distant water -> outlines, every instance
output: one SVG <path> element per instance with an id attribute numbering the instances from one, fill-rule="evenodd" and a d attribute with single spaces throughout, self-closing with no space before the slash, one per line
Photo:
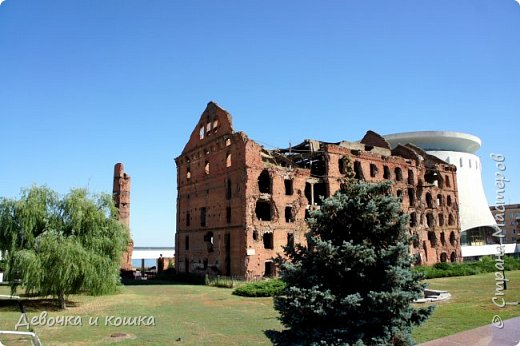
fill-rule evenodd
<path id="1" fill-rule="evenodd" d="M 156 260 L 154 259 L 145 259 L 145 268 L 152 267 L 152 266 L 156 266 Z M 135 260 L 132 260 L 132 266 L 135 268 L 140 268 L 141 266 L 141 260 L 139 259 Z"/>

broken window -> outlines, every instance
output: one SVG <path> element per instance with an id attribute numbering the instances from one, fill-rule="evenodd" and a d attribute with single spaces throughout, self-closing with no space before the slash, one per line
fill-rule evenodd
<path id="1" fill-rule="evenodd" d="M 443 204 L 443 196 L 440 194 L 438 194 L 437 197 L 437 206 L 442 206 Z"/>
<path id="2" fill-rule="evenodd" d="M 447 205 L 450 206 L 452 205 L 452 199 L 450 195 L 448 195 L 447 198 Z"/>
<path id="3" fill-rule="evenodd" d="M 451 234 L 450 235 L 449 240 L 451 245 L 454 246 L 456 245 L 456 239 L 454 231 L 453 231 L 449 233 Z"/>
<path id="4" fill-rule="evenodd" d="M 452 262 L 456 262 L 456 256 L 455 252 L 452 252 L 450 256 L 450 261 Z"/>
<path id="5" fill-rule="evenodd" d="M 213 131 L 216 132 L 217 132 L 217 129 L 219 125 L 219 123 L 217 119 L 216 118 L 213 122 Z"/>
<path id="6" fill-rule="evenodd" d="M 255 211 L 257 219 L 261 221 L 271 221 L 272 217 L 271 212 L 271 203 L 268 201 L 259 200 L 256 202 L 256 206 Z"/>
<path id="7" fill-rule="evenodd" d="M 441 253 L 440 257 L 440 261 L 443 263 L 447 262 L 447 254 L 443 252 L 444 253 Z"/>
<path id="8" fill-rule="evenodd" d="M 342 157 L 338 159 L 338 163 L 339 173 L 343 175 L 346 174 L 346 166 L 345 159 L 346 158 Z"/>
<path id="9" fill-rule="evenodd" d="M 189 164 L 186 168 L 186 179 L 189 181 L 191 178 L 191 170 Z"/>
<path id="10" fill-rule="evenodd" d="M 231 167 L 232 161 L 232 157 L 231 153 L 227 153 L 226 156 L 226 167 Z"/>
<path id="11" fill-rule="evenodd" d="M 430 228 L 434 227 L 434 217 L 432 213 L 428 213 L 426 214 L 427 226 Z"/>
<path id="12" fill-rule="evenodd" d="M 408 184 L 409 184 L 413 185 L 414 183 L 414 174 L 413 170 L 409 169 L 408 172 L 408 182 L 407 180 Z"/>
<path id="13" fill-rule="evenodd" d="M 231 181 L 229 178 L 226 182 L 226 199 L 229 200 L 232 198 L 232 188 Z"/>
<path id="14" fill-rule="evenodd" d="M 231 144 L 231 139 L 227 138 L 229 139 L 226 139 L 225 144 L 226 146 L 230 146 Z"/>
<path id="15" fill-rule="evenodd" d="M 189 227 L 190 225 L 190 214 L 188 211 L 186 214 L 186 227 Z"/>
<path id="16" fill-rule="evenodd" d="M 450 226 L 455 224 L 455 222 L 454 218 L 452 214 L 449 214 L 448 222 L 448 226 L 449 224 Z"/>
<path id="17" fill-rule="evenodd" d="M 361 162 L 357 161 L 354 162 L 354 167 L 355 179 L 360 180 L 364 180 L 364 176 L 363 174 Z"/>
<path id="18" fill-rule="evenodd" d="M 206 244 L 208 252 L 213 252 L 214 239 L 213 232 L 207 232 L 204 236 L 204 238 L 203 239 Z"/>
<path id="19" fill-rule="evenodd" d="M 370 164 L 370 176 L 372 177 L 376 177 L 378 172 L 378 169 L 376 165 L 374 164 Z"/>
<path id="20" fill-rule="evenodd" d="M 311 175 L 316 176 L 324 176 L 327 174 L 326 171 L 326 164 L 325 159 L 321 156 L 311 161 Z"/>
<path id="21" fill-rule="evenodd" d="M 295 247 L 294 246 L 294 234 L 292 233 L 288 233 L 287 236 L 287 246 L 291 248 Z"/>
<path id="22" fill-rule="evenodd" d="M 273 262 L 271 261 L 267 261 L 265 262 L 264 277 L 272 277 L 273 275 Z"/>
<path id="23" fill-rule="evenodd" d="M 430 192 L 427 192 L 426 195 L 426 200 L 427 208 L 433 208 L 432 200 L 432 196 Z"/>
<path id="24" fill-rule="evenodd" d="M 285 195 L 293 195 L 293 181 L 290 179 L 284 179 L 285 191 Z"/>
<path id="25" fill-rule="evenodd" d="M 189 237 L 187 234 L 185 237 L 185 250 L 189 250 Z"/>
<path id="26" fill-rule="evenodd" d="M 231 223 L 231 207 L 227 207 L 226 210 L 226 221 L 228 224 Z"/>
<path id="27" fill-rule="evenodd" d="M 383 178 L 386 179 L 391 179 L 391 173 L 389 167 L 385 165 L 384 167 Z"/>
<path id="28" fill-rule="evenodd" d="M 439 226 L 442 226 L 440 227 L 444 226 L 444 216 L 441 212 L 438 216 L 439 220 Z"/>
<path id="29" fill-rule="evenodd" d="M 415 227 L 417 224 L 417 216 L 416 212 L 412 212 L 410 215 L 410 225 L 411 227 Z"/>
<path id="30" fill-rule="evenodd" d="M 395 180 L 397 181 L 401 181 L 403 180 L 402 173 L 402 169 L 400 167 L 396 167 L 395 170 Z"/>
<path id="31" fill-rule="evenodd" d="M 437 239 L 435 234 L 436 233 L 432 231 L 428 231 L 428 239 L 430 242 L 431 247 L 435 247 L 437 244 Z"/>
<path id="32" fill-rule="evenodd" d="M 415 192 L 413 188 L 408 188 L 407 193 L 408 193 L 409 203 L 410 206 L 414 206 L 415 204 Z"/>
<path id="33" fill-rule="evenodd" d="M 451 185 L 450 180 L 448 175 L 445 175 L 445 181 L 446 187 L 451 187 Z"/>
<path id="34" fill-rule="evenodd" d="M 206 132 L 208 135 L 211 131 L 212 122 L 211 124 L 211 122 L 207 122 L 206 127 Z"/>
<path id="35" fill-rule="evenodd" d="M 271 232 L 267 232 L 263 234 L 263 240 L 264 248 L 267 249 L 272 249 L 274 248 L 273 239 L 273 233 Z"/>
<path id="36" fill-rule="evenodd" d="M 204 171 L 207 176 L 210 172 L 210 164 L 208 160 L 205 161 L 205 166 Z"/>
<path id="37" fill-rule="evenodd" d="M 204 139 L 204 126 L 202 126 L 201 128 L 200 126 L 199 133 L 199 138 L 200 140 Z"/>
<path id="38" fill-rule="evenodd" d="M 288 223 L 294 222 L 293 212 L 292 209 L 293 209 L 292 206 L 286 206 L 285 209 L 285 221 Z"/>
<path id="39" fill-rule="evenodd" d="M 437 171 L 433 171 L 429 170 L 425 175 L 424 178 L 426 182 L 435 186 L 442 188 L 442 180 L 440 176 Z"/>
<path id="40" fill-rule="evenodd" d="M 258 179 L 258 185 L 260 193 L 266 193 L 271 194 L 271 179 L 268 171 L 267 170 L 263 170 L 260 175 Z"/>
<path id="41" fill-rule="evenodd" d="M 327 198 L 328 196 L 327 189 L 327 185 L 324 183 L 316 183 L 313 185 L 314 189 L 314 203 L 318 205 L 322 205 L 323 199 Z"/>
<path id="42" fill-rule="evenodd" d="M 445 233 L 443 232 L 441 232 L 440 237 L 441 244 L 444 246 L 445 244 L 446 246 Z"/>
<path id="43" fill-rule="evenodd" d="M 255 230 L 253 232 L 253 240 L 256 241 L 258 240 L 258 232 L 259 231 Z"/>
<path id="44" fill-rule="evenodd" d="M 402 201 L 402 194 L 403 194 L 402 190 L 397 190 L 396 194 L 398 198 Z"/>
<path id="45" fill-rule="evenodd" d="M 205 227 L 206 225 L 206 221 L 207 211 L 206 207 L 202 207 L 200 210 L 200 225 L 201 227 Z"/>

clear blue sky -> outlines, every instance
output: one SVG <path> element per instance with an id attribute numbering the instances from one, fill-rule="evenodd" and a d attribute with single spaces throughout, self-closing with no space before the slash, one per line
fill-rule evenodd
<path id="1" fill-rule="evenodd" d="M 172 246 L 175 232 L 176 168 L 173 159 L 179 155 L 208 101 L 214 100 L 233 115 L 235 129 L 244 131 L 254 140 L 282 148 L 307 138 L 329 141 L 359 140 L 369 128 L 382 134 L 418 130 L 446 130 L 473 133 L 484 141 L 479 153 L 484 167 L 483 177 L 489 202 L 495 197 L 491 151 L 506 155 L 507 173 L 512 182 L 507 186 L 507 200 L 513 203 L 520 203 L 520 5 L 513 0 L 436 0 L 282 1 L 66 0 L 41 1 L 7 0 L 0 7 L 0 196 L 18 197 L 20 188 L 42 183 L 64 194 L 72 187 L 87 187 L 94 192 L 111 192 L 114 163 L 123 162 L 132 178 L 131 227 L 136 246 Z"/>

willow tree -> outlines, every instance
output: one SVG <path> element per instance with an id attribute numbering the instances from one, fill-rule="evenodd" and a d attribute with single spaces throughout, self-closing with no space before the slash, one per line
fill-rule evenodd
<path id="1" fill-rule="evenodd" d="M 413 345 L 411 337 L 412 326 L 419 324 L 431 314 L 431 308 L 415 309 L 412 304 L 424 288 L 419 276 L 410 269 L 414 259 L 409 252 L 408 216 L 400 211 L 400 200 L 392 195 L 389 183 L 368 183 L 351 180 L 333 196 L 325 200 L 320 209 L 312 213 L 308 221 L 310 230 L 307 236 L 307 244 L 284 248 L 288 259 L 278 257 L 281 268 L 281 276 L 287 285 L 282 294 L 275 298 L 275 307 L 280 313 L 282 322 L 288 329 L 276 338 L 281 343 L 339 345 Z"/>
<path id="2" fill-rule="evenodd" d="M 117 220 L 117 211 L 109 194 L 103 194 L 92 196 L 84 189 L 75 189 L 62 198 L 55 192 L 45 187 L 34 187 L 23 190 L 20 199 L 0 199 L 0 249 L 7 254 L 7 270 L 6 275 L 9 279 L 13 293 L 20 284 L 27 293 L 57 298 L 60 307 L 64 308 L 67 295 L 82 292 L 98 295 L 114 292 L 119 284 L 119 272 L 120 260 L 128 242 L 128 233 L 124 226 Z"/>

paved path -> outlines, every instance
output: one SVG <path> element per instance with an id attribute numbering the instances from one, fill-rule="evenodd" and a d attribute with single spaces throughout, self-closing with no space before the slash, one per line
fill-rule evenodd
<path id="1" fill-rule="evenodd" d="M 419 346 L 501 346 L 520 346 L 520 317 L 515 318 L 504 321 L 503 328 L 500 329 L 492 325 L 489 325 L 466 331 L 421 344 Z"/>

